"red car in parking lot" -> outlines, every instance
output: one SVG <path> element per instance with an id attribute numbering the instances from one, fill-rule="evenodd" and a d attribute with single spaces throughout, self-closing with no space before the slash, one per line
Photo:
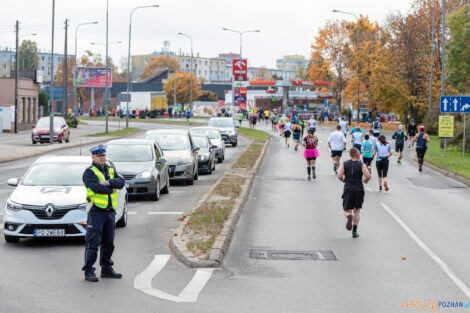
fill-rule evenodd
<path id="1" fill-rule="evenodd" d="M 41 117 L 35 126 L 33 126 L 32 137 L 32 143 L 35 144 L 38 142 L 43 143 L 47 143 L 51 140 L 49 139 L 50 125 L 50 117 Z M 68 125 L 63 117 L 53 117 L 53 123 L 54 141 L 61 143 L 64 141 L 69 143 L 70 137 L 70 131 Z"/>

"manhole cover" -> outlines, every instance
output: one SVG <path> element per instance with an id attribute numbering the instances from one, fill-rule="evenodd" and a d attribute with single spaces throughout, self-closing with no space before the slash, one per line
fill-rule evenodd
<path id="1" fill-rule="evenodd" d="M 329 261 L 334 260 L 338 260 L 332 250 L 298 251 L 276 250 L 250 250 L 249 257 L 254 259 L 277 260 L 327 260 Z"/>
<path id="2" fill-rule="evenodd" d="M 421 187 L 423 187 L 433 189 L 446 189 L 459 188 L 463 188 L 467 187 L 465 185 L 453 180 L 449 179 L 441 179 L 437 180 L 430 177 L 407 177 L 407 179 L 415 185 Z"/>
<path id="3" fill-rule="evenodd" d="M 268 176 L 266 177 L 261 177 L 261 178 L 266 180 L 283 181 L 302 181 L 306 180 L 304 178 L 294 177 L 282 177 L 272 176 Z"/>

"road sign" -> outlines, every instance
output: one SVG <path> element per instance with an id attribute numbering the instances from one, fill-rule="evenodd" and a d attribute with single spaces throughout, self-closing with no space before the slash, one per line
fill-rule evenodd
<path id="1" fill-rule="evenodd" d="M 454 117 L 450 115 L 444 115 L 446 116 L 441 115 L 440 117 L 439 115 L 439 137 L 442 138 L 453 138 L 454 136 Z"/>
<path id="2" fill-rule="evenodd" d="M 247 59 L 233 59 L 232 64 L 232 75 L 234 76 L 234 80 L 237 81 L 246 81 L 247 79 Z"/>
<path id="3" fill-rule="evenodd" d="M 470 96 L 441 96 L 441 100 L 440 111 L 442 113 L 470 113 Z"/>

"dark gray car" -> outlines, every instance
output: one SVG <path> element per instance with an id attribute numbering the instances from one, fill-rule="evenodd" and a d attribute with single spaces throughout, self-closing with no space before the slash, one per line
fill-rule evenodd
<path id="1" fill-rule="evenodd" d="M 195 136 L 199 136 L 204 135 L 208 137 L 209 137 L 210 143 L 213 145 L 217 146 L 216 151 L 215 149 L 216 157 L 217 161 L 218 159 L 218 163 L 222 163 L 224 161 L 225 157 L 225 143 L 222 137 L 218 128 L 214 127 L 204 126 L 196 127 L 190 128 L 190 132 L 193 137 Z"/>
<path id="2" fill-rule="evenodd" d="M 163 151 L 168 162 L 170 170 L 170 177 L 171 181 L 184 181 L 190 185 L 194 184 L 194 180 L 198 180 L 198 152 L 199 148 L 194 143 L 188 130 L 174 129 L 161 129 L 157 130 L 151 130 L 146 132 L 145 138 L 148 139 L 154 140 L 159 144 Z"/>
<path id="3" fill-rule="evenodd" d="M 118 172 L 125 178 L 128 195 L 145 196 L 149 196 L 156 201 L 160 199 L 160 193 L 169 193 L 170 183 L 169 167 L 162 151 L 158 144 L 154 140 L 136 139 L 119 139 L 107 142 L 107 158 L 114 163 Z"/>
<path id="4" fill-rule="evenodd" d="M 212 171 L 215 170 L 216 164 L 216 152 L 217 146 L 211 144 L 210 139 L 206 136 L 193 136 L 194 143 L 200 148 L 198 155 L 198 169 L 199 173 L 205 172 L 212 175 Z"/>

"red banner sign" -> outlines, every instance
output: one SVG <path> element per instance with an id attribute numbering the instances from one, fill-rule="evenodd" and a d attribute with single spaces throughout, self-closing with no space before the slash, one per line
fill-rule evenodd
<path id="1" fill-rule="evenodd" d="M 299 79 L 295 79 L 291 81 L 293 85 L 298 86 L 308 86 L 306 87 L 313 86 L 329 86 L 329 84 L 328 82 L 316 81 L 315 82 L 311 81 L 303 81 Z"/>
<path id="2" fill-rule="evenodd" d="M 233 59 L 232 64 L 232 72 L 235 81 L 246 81 L 248 72 L 247 65 L 247 59 Z"/>

